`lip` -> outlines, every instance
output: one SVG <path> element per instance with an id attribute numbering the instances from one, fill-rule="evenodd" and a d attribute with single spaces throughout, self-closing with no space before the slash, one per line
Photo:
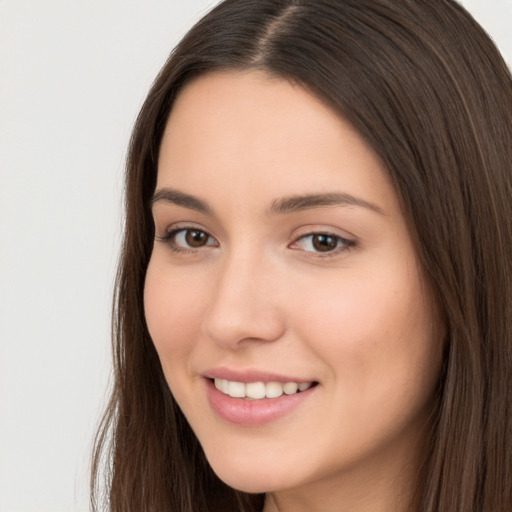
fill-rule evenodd
<path id="1" fill-rule="evenodd" d="M 209 369 L 203 372 L 202 376 L 207 379 L 223 379 L 231 381 L 244 383 L 259 382 L 281 382 L 279 383 L 295 382 L 299 383 L 304 382 L 316 382 L 316 380 L 302 377 L 292 376 L 288 376 L 281 374 L 251 369 L 243 370 L 243 371 L 231 369 L 224 367 L 219 367 L 217 368 Z"/>
<path id="2" fill-rule="evenodd" d="M 214 413 L 223 420 L 232 424 L 245 427 L 255 427 L 271 423 L 284 417 L 298 407 L 307 403 L 318 387 L 318 384 L 304 391 L 289 395 L 284 394 L 277 398 L 253 400 L 231 397 L 223 393 L 216 388 L 213 381 L 214 377 L 243 383 L 252 382 L 267 382 L 271 381 L 280 382 L 311 382 L 304 379 L 297 379 L 267 373 L 255 372 L 241 373 L 220 369 L 210 372 L 205 372 L 204 377 L 207 399 Z"/>

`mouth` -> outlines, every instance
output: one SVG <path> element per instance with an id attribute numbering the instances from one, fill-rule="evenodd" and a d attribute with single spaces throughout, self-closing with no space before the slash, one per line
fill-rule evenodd
<path id="1" fill-rule="evenodd" d="M 289 415 L 292 410 L 305 407 L 317 395 L 316 390 L 320 387 L 317 381 L 310 381 L 259 372 L 245 372 L 241 373 L 223 369 L 210 371 L 207 375 L 203 375 L 206 386 L 206 394 L 211 408 L 219 418 L 233 425 L 244 427 L 256 427 L 275 422 Z"/>
<path id="2" fill-rule="evenodd" d="M 276 399 L 284 395 L 294 395 L 305 391 L 319 384 L 313 381 L 305 382 L 284 382 L 271 381 L 267 382 L 259 381 L 246 383 L 219 378 L 210 379 L 213 383 L 216 389 L 225 395 L 234 398 L 239 398 L 249 400 Z"/>

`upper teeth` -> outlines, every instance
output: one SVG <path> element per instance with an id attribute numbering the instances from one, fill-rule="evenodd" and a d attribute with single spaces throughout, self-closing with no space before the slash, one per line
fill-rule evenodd
<path id="1" fill-rule="evenodd" d="M 302 382 L 304 383 L 290 382 L 285 383 L 277 382 L 258 382 L 244 383 L 215 378 L 214 381 L 216 388 L 223 393 L 232 397 L 241 398 L 259 399 L 268 398 L 275 398 L 280 397 L 283 393 L 289 395 L 293 394 L 299 391 L 304 391 L 312 386 L 312 382 Z"/>

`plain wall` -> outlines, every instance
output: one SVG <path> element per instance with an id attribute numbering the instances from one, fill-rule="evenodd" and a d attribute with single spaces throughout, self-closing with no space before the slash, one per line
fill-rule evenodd
<path id="1" fill-rule="evenodd" d="M 0 0 L 0 512 L 67 512 L 88 510 L 88 464 L 93 434 L 105 398 L 110 366 L 109 328 L 111 297 L 122 222 L 122 179 L 125 153 L 130 129 L 150 84 L 172 47 L 198 17 L 216 2 L 205 0 L 106 0 L 80 1 Z M 463 2 L 493 36 L 510 63 L 512 59 L 512 0 L 467 0 Z"/>

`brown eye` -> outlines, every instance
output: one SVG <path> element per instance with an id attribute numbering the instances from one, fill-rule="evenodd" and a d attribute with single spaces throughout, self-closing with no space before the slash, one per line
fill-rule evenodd
<path id="1" fill-rule="evenodd" d="M 198 250 L 209 247 L 218 247 L 218 241 L 207 232 L 196 228 L 179 228 L 168 232 L 164 237 L 157 237 L 158 240 L 169 245 L 174 252 L 184 252 Z"/>
<path id="2" fill-rule="evenodd" d="M 209 235 L 203 231 L 198 230 L 187 229 L 185 232 L 185 241 L 188 246 L 192 248 L 199 248 L 204 246 L 208 244 Z"/>
<path id="3" fill-rule="evenodd" d="M 294 249 L 300 249 L 306 253 L 310 253 L 318 255 L 333 256 L 340 254 L 356 246 L 356 242 L 328 232 L 317 232 L 315 233 L 309 233 L 298 238 L 290 247 Z"/>
<path id="4" fill-rule="evenodd" d="M 321 252 L 326 252 L 331 251 L 337 248 L 339 243 L 339 238 L 328 234 L 313 234 L 311 242 L 313 247 L 316 251 Z"/>

